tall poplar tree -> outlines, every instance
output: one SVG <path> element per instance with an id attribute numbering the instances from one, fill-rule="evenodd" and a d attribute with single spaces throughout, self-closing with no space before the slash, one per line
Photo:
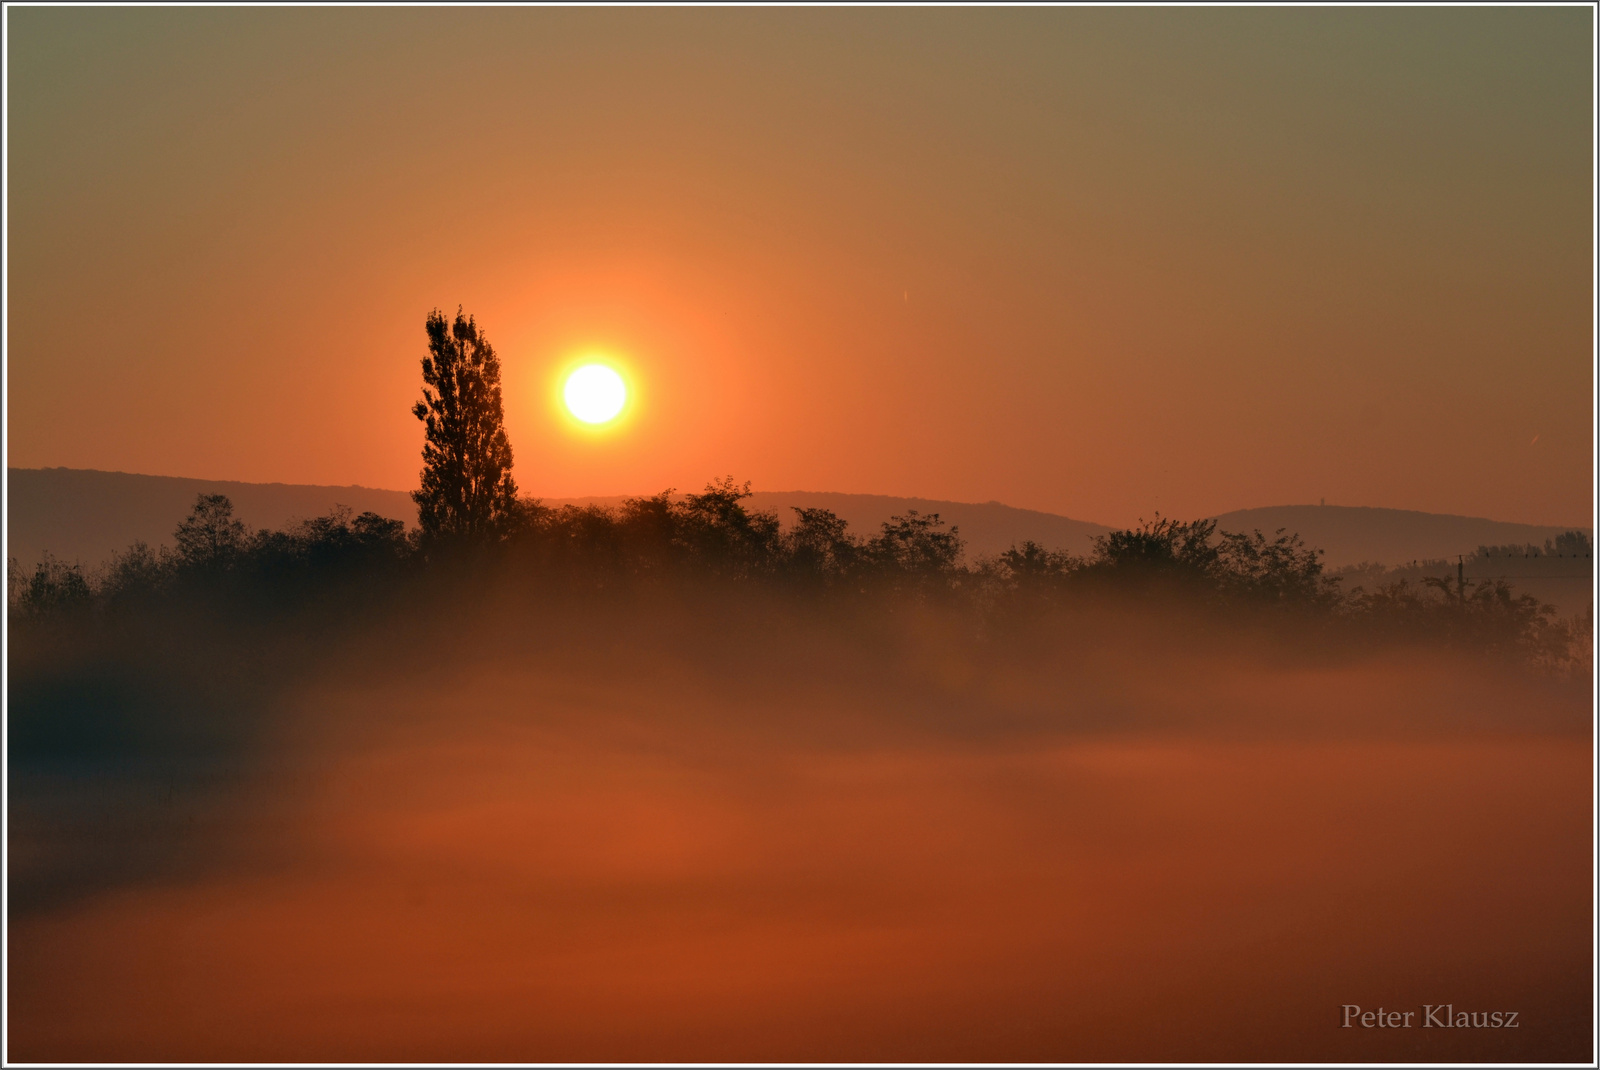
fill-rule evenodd
<path id="1" fill-rule="evenodd" d="M 511 474 L 512 450 L 504 428 L 499 360 L 472 318 L 458 312 L 452 324 L 437 308 L 427 317 L 428 354 L 422 359 L 423 397 L 411 411 L 426 427 L 420 489 L 412 495 L 419 508 L 419 520 L 424 538 L 488 541 L 501 537 L 516 514 L 517 488 Z"/>

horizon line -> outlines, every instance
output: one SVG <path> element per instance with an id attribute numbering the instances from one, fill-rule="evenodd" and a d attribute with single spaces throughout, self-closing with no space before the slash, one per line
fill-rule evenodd
<path id="1" fill-rule="evenodd" d="M 354 483 L 343 484 L 296 483 L 281 481 L 253 481 L 124 471 L 119 469 L 74 468 L 62 465 L 31 468 L 14 465 L 7 465 L 7 509 L 9 513 L 9 473 L 13 471 L 49 472 L 53 471 L 130 476 L 141 478 L 182 480 L 191 482 L 235 484 L 258 487 L 295 487 L 333 490 L 348 489 L 410 495 L 412 491 Z M 1594 525 L 1501 520 L 1489 517 L 1386 506 L 1329 504 L 1325 501 L 1318 503 L 1285 503 L 1251 506 L 1204 514 L 1199 519 L 1210 520 L 1241 513 L 1277 509 L 1315 509 L 1380 510 L 1520 526 L 1593 532 Z M 770 494 L 821 495 L 868 498 L 885 498 L 906 501 L 969 506 L 995 506 L 1116 530 L 1117 526 L 1083 519 L 1045 510 L 1013 505 L 994 499 L 980 502 L 872 492 L 755 489 L 752 493 Z M 565 503 L 612 499 L 617 501 L 654 496 L 646 493 L 622 493 L 556 496 L 524 495 L 534 500 Z M 668 488 L 667 493 L 679 495 L 695 492 Z M 1161 515 L 1158 509 L 1151 515 Z"/>

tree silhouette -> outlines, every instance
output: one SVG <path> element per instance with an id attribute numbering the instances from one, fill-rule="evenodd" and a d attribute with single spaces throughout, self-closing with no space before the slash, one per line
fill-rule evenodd
<path id="1" fill-rule="evenodd" d="M 412 412 L 426 427 L 420 490 L 413 493 L 423 537 L 429 540 L 449 538 L 479 541 L 500 538 L 518 517 L 517 489 L 511 474 L 512 450 L 504 429 L 499 360 L 472 317 L 463 317 L 460 308 L 452 324 L 436 308 L 427 318 L 428 353 L 422 360 L 423 398 L 414 405 Z"/>
<path id="2" fill-rule="evenodd" d="M 1209 520 L 1182 522 L 1156 515 L 1155 521 L 1141 521 L 1137 527 L 1112 532 L 1093 538 L 1094 552 L 1089 568 L 1099 574 L 1111 573 L 1146 579 L 1172 577 L 1199 580 L 1210 576 L 1218 564 L 1219 550 L 1211 541 L 1217 523 Z"/>
<path id="3" fill-rule="evenodd" d="M 175 533 L 179 554 L 185 562 L 194 565 L 220 565 L 238 554 L 246 545 L 246 528 L 242 522 L 234 518 L 231 500 L 224 494 L 202 494 L 197 497 L 192 513 L 180 523 Z"/>
<path id="4" fill-rule="evenodd" d="M 1266 602 L 1308 604 L 1337 600 L 1339 580 L 1324 576 L 1320 550 L 1307 547 L 1298 535 L 1279 528 L 1270 541 L 1259 529 L 1249 533 L 1220 532 L 1216 560 L 1222 585 L 1231 593 Z"/>
<path id="5" fill-rule="evenodd" d="M 938 512 L 922 515 L 913 509 L 902 515 L 893 516 L 882 524 L 881 533 L 869 541 L 864 548 L 865 556 L 887 575 L 899 575 L 927 581 L 948 577 L 956 569 L 963 547 L 957 528 L 952 526 L 947 529 Z"/>
<path id="6" fill-rule="evenodd" d="M 785 537 L 790 568 L 797 574 L 812 579 L 837 579 L 855 568 L 862 555 L 862 545 L 848 531 L 846 522 L 828 509 L 791 507 L 798 517 L 795 524 Z"/>
<path id="7" fill-rule="evenodd" d="M 10 571 L 8 583 L 11 602 L 24 612 L 41 615 L 83 605 L 91 600 L 93 593 L 80 565 L 61 563 L 46 551 L 31 576 L 25 576 L 16 568 L 16 558 L 9 559 Z"/>
<path id="8" fill-rule="evenodd" d="M 999 555 L 998 562 L 1005 570 L 1011 582 L 1017 586 L 1032 588 L 1044 584 L 1058 584 L 1083 563 L 1065 551 L 1054 551 L 1043 547 L 1031 540 L 1026 540 Z"/>
<path id="9" fill-rule="evenodd" d="M 741 503 L 751 496 L 750 483 L 738 484 L 730 477 L 708 482 L 703 493 L 686 495 L 676 509 L 681 539 L 692 555 L 713 572 L 737 575 L 763 571 L 773 561 L 779 541 L 779 521 L 775 514 L 747 511 Z"/>

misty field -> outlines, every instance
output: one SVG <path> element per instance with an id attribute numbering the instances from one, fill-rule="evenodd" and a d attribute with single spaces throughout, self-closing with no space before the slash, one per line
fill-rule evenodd
<path id="1" fill-rule="evenodd" d="M 566 5 L 76 4 L 2 2 L 5 441 L 5 986 L 0 1061 L 36 1064 L 1542 1064 L 1596 1060 L 1595 496 L 1597 4 Z"/>
<path id="2" fill-rule="evenodd" d="M 1591 754 L 1589 682 L 1429 644 L 1353 644 L 1291 619 L 1204 616 L 1182 602 L 1090 600 L 979 630 L 969 614 L 928 599 L 826 600 L 704 584 L 580 595 L 487 584 L 456 594 L 443 583 L 350 607 L 340 599 L 237 621 L 193 608 L 12 630 L 9 1053 L 17 1060 L 1585 1060 L 1591 1043 Z M 1517 1029 L 1339 1028 L 1344 1006 L 1519 1012 Z"/>

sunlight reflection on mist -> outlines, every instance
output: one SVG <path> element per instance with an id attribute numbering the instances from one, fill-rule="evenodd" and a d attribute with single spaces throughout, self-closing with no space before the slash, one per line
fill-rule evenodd
<path id="1" fill-rule="evenodd" d="M 1360 657 L 1242 647 L 1234 634 L 1182 642 L 1149 621 L 1108 625 L 1044 647 L 974 645 L 956 620 L 928 608 L 878 624 L 711 602 L 687 609 L 507 607 L 474 624 L 393 622 L 329 645 L 321 663 L 274 694 L 242 749 L 201 752 L 159 777 L 86 778 L 61 765 L 24 772 L 13 808 L 13 882 L 36 889 L 12 920 L 12 1055 L 47 1059 L 1325 1059 L 1395 1057 L 1402 1050 L 1325 1028 L 1339 1003 L 1440 999 L 1522 1007 L 1529 1020 L 1576 1022 L 1508 1036 L 1429 1036 L 1431 1058 L 1556 1056 L 1588 1044 L 1588 710 L 1581 689 L 1438 656 Z M 120 869 L 102 848 L 129 843 Z"/>

